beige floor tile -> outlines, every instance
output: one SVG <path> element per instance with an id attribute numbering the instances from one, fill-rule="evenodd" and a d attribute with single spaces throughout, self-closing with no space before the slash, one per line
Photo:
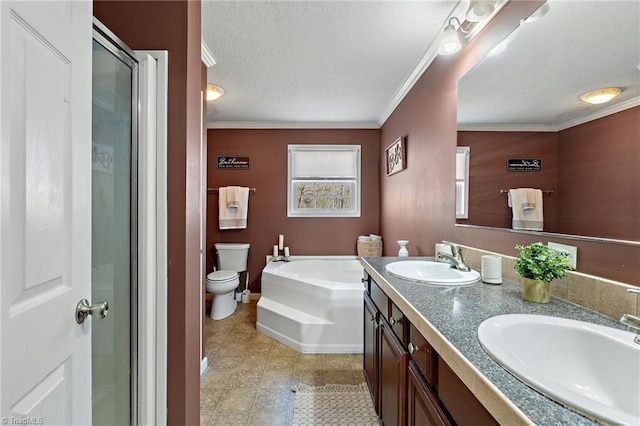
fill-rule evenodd
<path id="1" fill-rule="evenodd" d="M 250 413 L 253 407 L 257 390 L 254 388 L 227 388 L 223 394 L 214 413 Z"/>
<path id="2" fill-rule="evenodd" d="M 249 304 L 239 304 L 235 313 L 226 319 L 218 321 L 206 319 L 205 353 L 208 358 L 209 369 L 201 377 L 201 424 L 238 426 L 242 425 L 283 426 L 290 424 L 293 412 L 294 393 L 290 389 L 300 383 L 312 386 L 317 386 L 329 383 L 360 383 L 365 381 L 362 371 L 362 354 L 326 355 L 302 354 L 260 333 L 255 330 L 256 312 L 256 301 Z"/>
<path id="3" fill-rule="evenodd" d="M 248 425 L 253 426 L 286 426 L 288 423 L 289 413 L 285 410 L 269 410 L 267 411 L 256 411 L 252 412 Z"/>
<path id="4" fill-rule="evenodd" d="M 228 384 L 228 389 L 233 388 L 258 388 L 262 378 L 263 373 L 263 369 L 256 369 L 252 370 L 236 371 L 235 372 Z"/>
<path id="5" fill-rule="evenodd" d="M 293 370 L 289 368 L 277 368 L 273 369 L 266 369 L 262 377 L 262 380 L 260 384 L 260 388 L 282 388 L 289 389 L 294 385 L 293 378 Z"/>
<path id="6" fill-rule="evenodd" d="M 206 426 L 208 423 L 213 413 L 213 410 L 208 409 L 204 408 L 201 407 L 200 416 L 200 425 L 202 426 Z"/>
<path id="7" fill-rule="evenodd" d="M 325 384 L 356 384 L 353 372 L 350 368 L 343 370 L 323 370 L 323 377 Z"/>
<path id="8" fill-rule="evenodd" d="M 209 421 L 208 426 L 242 426 L 248 424 L 251 412 L 214 412 L 211 417 Z"/>
<path id="9" fill-rule="evenodd" d="M 225 389 L 230 381 L 234 373 L 234 369 L 216 369 L 209 367 L 201 377 L 201 389 Z"/>

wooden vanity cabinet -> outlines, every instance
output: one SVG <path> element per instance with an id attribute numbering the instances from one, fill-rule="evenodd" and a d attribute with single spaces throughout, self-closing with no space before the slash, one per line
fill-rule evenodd
<path id="1" fill-rule="evenodd" d="M 365 273 L 366 283 L 364 297 L 364 374 L 371 393 L 376 411 L 384 426 L 498 425 L 496 421 L 465 385 L 439 356 L 419 331 L 406 318 L 402 312 L 388 297 L 369 275 Z"/>
<path id="2" fill-rule="evenodd" d="M 379 358 L 379 409 L 378 414 L 384 426 L 399 426 L 406 425 L 406 402 L 408 353 L 393 331 L 389 323 L 382 317 L 380 321 Z"/>
<path id="3" fill-rule="evenodd" d="M 416 364 L 411 360 L 409 364 L 407 405 L 408 403 L 407 424 L 410 426 L 424 426 L 429 425 L 444 426 L 448 426 L 452 424 L 449 420 L 438 399 L 427 385 L 420 372 Z"/>
<path id="4" fill-rule="evenodd" d="M 366 291 L 364 294 L 364 317 L 363 362 L 364 369 L 363 372 L 373 400 L 376 412 L 379 412 L 378 401 L 379 401 L 378 394 L 378 334 L 379 312 Z"/>

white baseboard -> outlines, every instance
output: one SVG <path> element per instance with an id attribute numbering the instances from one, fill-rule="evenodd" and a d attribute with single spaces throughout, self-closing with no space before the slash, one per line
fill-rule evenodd
<path id="1" fill-rule="evenodd" d="M 201 360 L 200 375 L 202 375 L 207 368 L 208 366 L 208 360 L 206 356 Z"/>

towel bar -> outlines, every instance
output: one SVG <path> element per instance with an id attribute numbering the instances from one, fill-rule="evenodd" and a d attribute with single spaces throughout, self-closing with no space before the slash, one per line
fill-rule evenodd
<path id="1" fill-rule="evenodd" d="M 542 190 L 543 195 L 550 195 L 554 194 L 554 191 L 552 190 Z M 510 191 L 509 190 L 501 189 L 500 192 L 500 194 L 506 194 Z"/>
<path id="2" fill-rule="evenodd" d="M 207 193 L 217 193 L 219 192 L 219 188 L 207 188 Z M 256 192 L 256 188 L 255 187 L 253 188 L 249 188 L 250 193 L 254 193 Z"/>

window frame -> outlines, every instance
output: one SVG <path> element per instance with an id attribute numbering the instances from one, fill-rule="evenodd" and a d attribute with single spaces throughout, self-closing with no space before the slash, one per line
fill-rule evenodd
<path id="1" fill-rule="evenodd" d="M 290 144 L 287 148 L 287 217 L 361 217 L 361 154 L 362 150 L 361 145 L 314 144 Z M 355 178 L 343 177 L 292 177 L 293 163 L 293 153 L 301 151 L 314 152 L 320 153 L 324 151 L 346 151 L 356 153 Z M 297 194 L 295 193 L 296 183 L 305 181 L 312 183 L 334 183 L 339 184 L 352 183 L 352 191 L 351 198 L 352 208 L 348 210 L 338 209 L 300 209 L 296 207 L 296 202 Z"/>

